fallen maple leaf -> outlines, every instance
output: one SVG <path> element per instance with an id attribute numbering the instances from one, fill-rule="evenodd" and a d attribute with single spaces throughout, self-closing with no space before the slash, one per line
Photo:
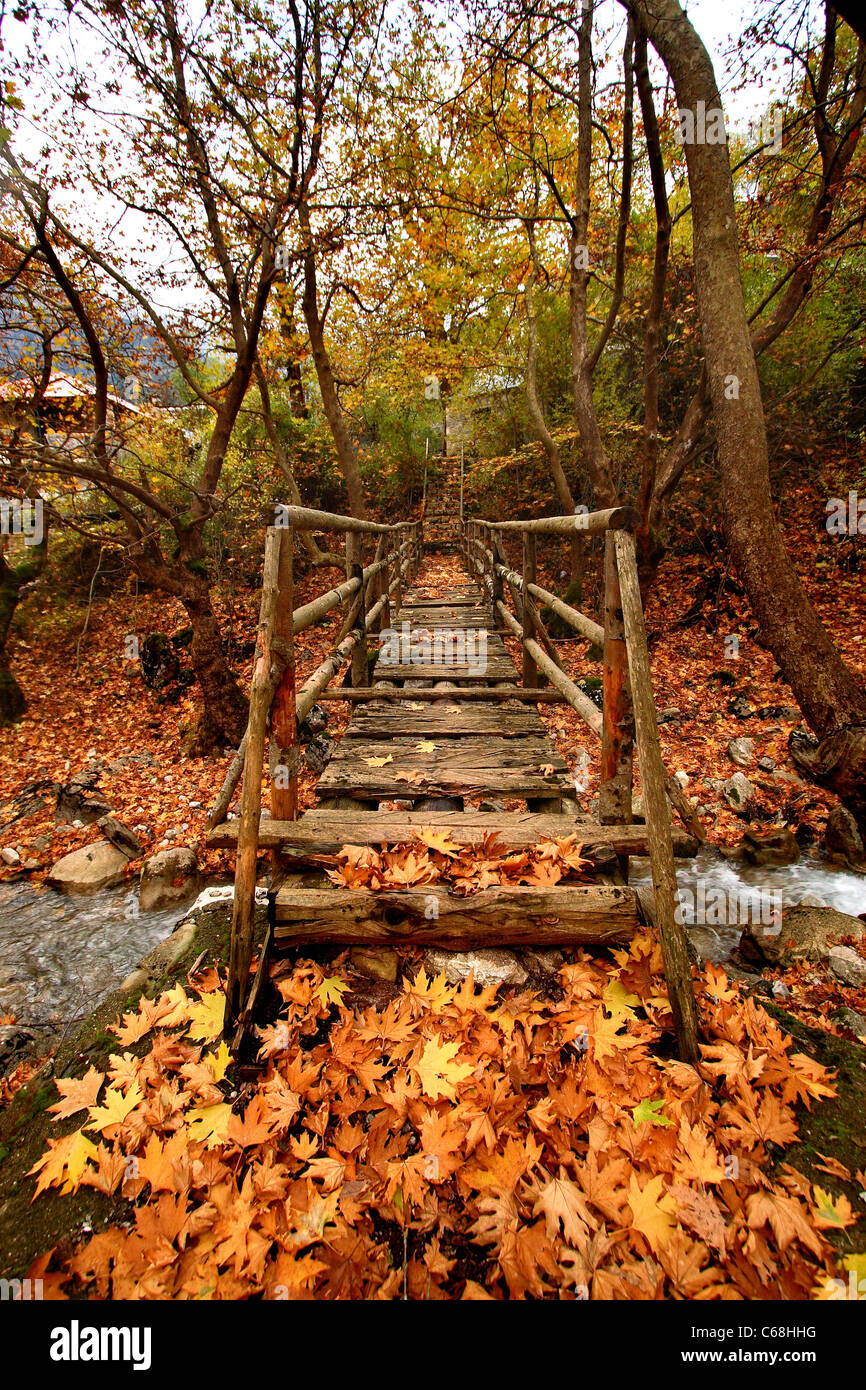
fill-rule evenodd
<path id="1" fill-rule="evenodd" d="M 105 1074 L 97 1071 L 92 1065 L 81 1079 L 68 1079 L 58 1078 L 55 1083 L 62 1099 L 47 1109 L 59 1119 L 70 1116 L 85 1108 L 89 1108 L 95 1104 Z"/>
<path id="2" fill-rule="evenodd" d="M 458 1063 L 454 1059 L 459 1050 L 459 1042 L 442 1043 L 439 1034 L 425 1043 L 420 1059 L 412 1064 L 425 1093 L 434 1100 L 443 1097 L 454 1100 L 457 1085 L 472 1075 L 474 1068 L 471 1063 Z"/>

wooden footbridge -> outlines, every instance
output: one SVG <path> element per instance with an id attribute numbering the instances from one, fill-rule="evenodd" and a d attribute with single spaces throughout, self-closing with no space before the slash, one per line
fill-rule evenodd
<path id="1" fill-rule="evenodd" d="M 270 952 L 301 944 L 433 944 L 458 950 L 471 946 L 614 944 L 628 940 L 642 919 L 643 906 L 628 882 L 629 855 L 650 855 L 654 890 L 653 914 L 660 933 L 680 1056 L 697 1060 L 697 1020 L 685 934 L 676 919 L 674 855 L 694 854 L 703 832 L 691 806 L 662 764 L 629 509 L 521 522 L 465 521 L 458 528 L 466 580 L 442 595 L 425 585 L 423 525 L 418 521 L 389 526 L 302 508 L 288 508 L 289 526 L 267 532 L 261 610 L 248 728 L 210 815 L 209 844 L 237 850 L 226 1032 L 237 1052 L 253 1013 Z M 480 847 L 493 831 L 501 847 L 516 851 L 576 835 L 595 875 L 592 883 L 497 886 L 459 897 L 440 884 L 373 891 L 334 887 L 321 869 L 321 859 L 351 846 L 387 847 L 405 844 L 430 827 L 447 832 L 452 845 Z M 605 539 L 604 624 L 567 605 L 536 583 L 536 538 L 573 535 L 575 526 Z M 552 701 L 574 708 L 599 743 L 601 774 L 597 819 L 589 820 L 576 801 L 574 777 L 549 737 L 538 708 Z M 299 729 L 315 702 L 332 699 L 351 703 L 351 720 L 316 788 L 317 806 L 298 817 Z M 345 534 L 346 581 L 297 609 L 292 598 L 294 532 L 307 529 Z M 602 652 L 602 709 L 567 674 L 539 614 L 544 604 Z M 333 650 L 298 691 L 295 684 L 294 638 L 341 605 L 346 610 Z M 272 853 L 268 933 L 252 977 L 257 856 L 261 847 Z M 641 771 L 646 823 L 632 821 L 633 752 L 635 743 Z M 479 799 L 493 796 L 520 804 L 506 812 L 476 810 Z M 521 643 L 522 669 L 518 671 L 502 639 L 510 634 Z M 509 564 L 506 543 L 515 536 L 523 548 L 518 569 Z M 270 812 L 261 810 L 267 742 Z M 229 807 L 242 778 L 240 813 L 229 819 Z M 330 684 L 347 665 L 346 684 Z M 671 803 L 684 824 L 672 826 Z"/>

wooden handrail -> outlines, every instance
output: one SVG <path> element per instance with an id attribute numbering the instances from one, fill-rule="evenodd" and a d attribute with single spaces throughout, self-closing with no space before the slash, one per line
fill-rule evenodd
<path id="1" fill-rule="evenodd" d="M 493 530 L 536 535 L 558 535 L 571 537 L 575 534 L 599 534 L 609 530 L 633 530 L 637 523 L 637 515 L 631 507 L 617 507 L 592 513 L 578 513 L 571 515 L 502 522 L 484 520 L 481 524 Z"/>

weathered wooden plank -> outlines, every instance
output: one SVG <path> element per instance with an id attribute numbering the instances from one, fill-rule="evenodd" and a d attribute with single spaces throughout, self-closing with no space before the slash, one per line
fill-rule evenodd
<path id="1" fill-rule="evenodd" d="M 403 664 L 384 664 L 380 658 L 374 669 L 374 680 L 387 679 L 391 680 L 422 679 L 476 682 L 480 680 L 517 680 L 517 671 L 510 659 L 488 659 L 474 663 L 456 664 L 415 664 L 410 662 Z"/>
<path id="2" fill-rule="evenodd" d="M 351 944 L 361 941 L 437 944 L 458 950 L 470 945 L 573 945 L 585 943 L 624 943 L 634 934 L 639 922 L 638 900 L 634 891 L 624 887 L 595 885 L 544 889 L 523 886 L 490 888 L 468 897 L 453 897 L 446 889 L 429 886 L 423 891 L 376 892 L 335 889 L 282 888 L 276 893 L 273 905 L 275 945 L 318 943 Z"/>
<path id="3" fill-rule="evenodd" d="M 548 767 L 559 773 L 568 773 L 567 765 L 561 755 L 543 735 L 525 735 L 517 740 L 505 739 L 497 735 L 484 734 L 472 739 L 451 739 L 441 734 L 428 740 L 394 737 L 381 740 L 345 739 L 339 743 L 323 776 L 323 780 L 332 767 L 365 770 L 375 767 L 375 760 L 389 759 L 381 766 L 390 773 L 397 769 L 414 768 L 420 771 L 434 773 L 444 768 L 455 770 L 477 768 L 495 769 L 499 766 L 536 772 Z M 433 743 L 432 749 L 420 748 L 419 743 Z"/>
<path id="4" fill-rule="evenodd" d="M 465 812 L 390 812 L 360 817 L 357 810 L 345 811 L 313 808 L 297 822 L 279 821 L 262 817 L 258 839 L 263 848 L 278 845 L 295 858 L 313 854 L 333 854 L 346 844 L 367 845 L 396 844 L 410 841 L 423 828 L 445 829 L 456 845 L 481 846 L 485 835 L 494 833 L 504 848 L 521 849 L 548 839 L 563 839 L 574 834 L 584 846 L 584 854 L 589 858 L 598 849 L 634 856 L 648 855 L 647 828 L 641 824 L 601 826 L 589 821 L 579 821 L 566 814 L 548 815 L 517 811 L 501 813 Z M 207 842 L 210 847 L 233 848 L 236 844 L 239 822 L 235 820 L 219 826 L 208 834 Z M 698 848 L 698 841 L 676 827 L 673 832 L 673 850 L 678 857 L 694 857 Z"/>
<path id="5" fill-rule="evenodd" d="M 538 772 L 513 768 L 492 769 L 488 767 L 457 769 L 446 768 L 401 776 L 392 773 L 391 768 L 365 769 L 364 773 L 341 772 L 329 766 L 316 788 L 316 795 L 320 798 L 336 795 L 347 795 L 362 800 L 390 799 L 433 795 L 454 797 L 496 795 L 524 799 L 568 795 L 572 788 L 571 782 L 560 774 L 545 776 Z"/>
<path id="6" fill-rule="evenodd" d="M 545 737 L 546 727 L 538 714 L 531 709 L 478 705 L 463 706 L 444 701 L 418 710 L 407 709 L 398 705 L 381 706 L 369 705 L 356 711 L 346 731 L 346 737 L 384 739 L 394 737 L 434 738 L 438 736 L 461 737 L 497 735 L 511 739 L 526 735 Z"/>

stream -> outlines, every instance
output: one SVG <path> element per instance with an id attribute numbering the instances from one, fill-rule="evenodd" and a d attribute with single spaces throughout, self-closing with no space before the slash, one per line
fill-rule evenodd
<path id="1" fill-rule="evenodd" d="M 138 909 L 138 886 L 120 887 L 89 895 L 68 895 L 15 882 L 0 884 L 0 1014 L 14 1014 L 16 1021 L 26 1026 L 58 1025 L 92 1011 L 150 950 L 172 931 L 186 910 L 177 907 L 143 914 Z"/>
<path id="2" fill-rule="evenodd" d="M 172 931 L 185 912 L 178 907 L 150 913 L 139 913 L 137 887 L 121 887 L 87 896 L 71 896 L 15 882 L 0 884 L 0 1014 L 12 1014 L 20 1024 L 57 1027 L 94 1009 L 149 951 Z M 796 905 L 806 899 L 855 916 L 866 912 L 866 878 L 806 856 L 794 865 L 753 867 L 729 862 L 713 849 L 704 847 L 694 859 L 678 861 L 677 871 L 686 920 L 704 953 L 724 962 L 738 942 L 743 927 L 705 925 L 701 915 L 700 888 L 706 897 L 714 888 L 735 904 L 744 893 L 780 894 L 781 907 Z M 631 882 L 637 887 L 651 882 L 648 859 L 631 860 Z"/>
<path id="3" fill-rule="evenodd" d="M 866 912 L 866 876 L 831 865 L 816 856 L 803 855 L 797 863 L 781 866 L 753 866 L 725 859 L 715 847 L 703 846 L 692 860 L 677 860 L 677 880 L 681 898 L 683 920 L 691 932 L 700 951 L 721 963 L 728 961 L 742 934 L 743 908 L 760 911 L 762 897 L 768 906 L 777 905 L 783 909 L 799 905 L 826 906 L 855 917 Z M 637 887 L 652 885 L 649 859 L 633 858 L 630 864 L 630 885 Z M 737 925 L 718 925 L 711 906 L 720 900 L 727 905 L 726 918 Z"/>

